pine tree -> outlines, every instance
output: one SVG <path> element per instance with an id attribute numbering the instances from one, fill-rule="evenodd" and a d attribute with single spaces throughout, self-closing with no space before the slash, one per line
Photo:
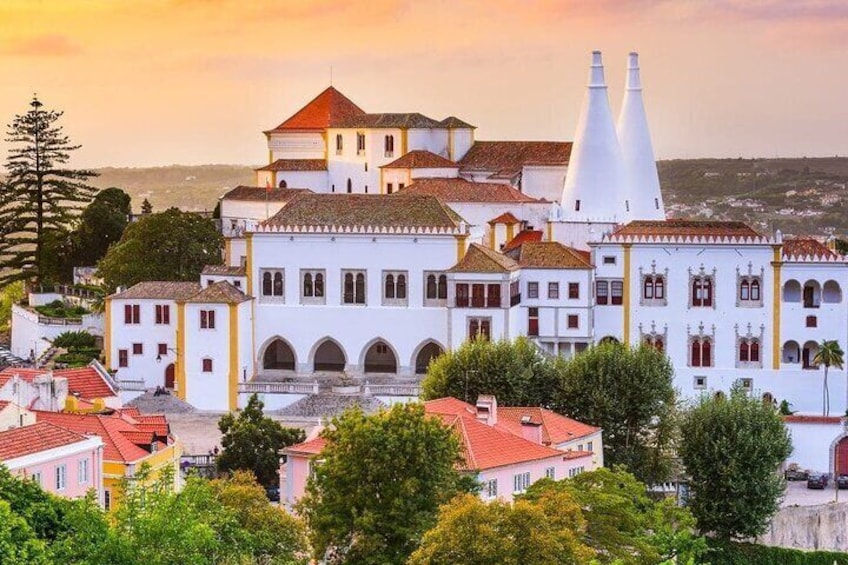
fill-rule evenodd
<path id="1" fill-rule="evenodd" d="M 146 197 L 143 201 L 141 206 L 141 210 L 142 214 L 148 214 L 152 213 L 153 209 L 152 205 Z"/>
<path id="2" fill-rule="evenodd" d="M 64 241 L 85 204 L 91 200 L 97 189 L 86 184 L 87 179 L 97 175 L 94 171 L 63 168 L 79 145 L 72 145 L 60 126 L 56 124 L 63 112 L 42 109 L 43 104 L 34 96 L 27 114 L 16 115 L 8 128 L 6 141 L 12 145 L 6 160 L 7 179 L 0 187 L 0 285 L 23 279 L 32 279 L 36 282 L 43 282 L 50 263 L 58 258 L 48 250 L 57 248 L 57 242 Z"/>

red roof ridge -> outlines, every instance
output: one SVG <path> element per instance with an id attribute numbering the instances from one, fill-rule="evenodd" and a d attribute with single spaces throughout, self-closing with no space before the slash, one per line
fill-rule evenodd
<path id="1" fill-rule="evenodd" d="M 452 168 L 458 169 L 459 165 L 451 160 L 427 150 L 419 149 L 409 151 L 397 159 L 387 164 L 379 168 Z"/>
<path id="2" fill-rule="evenodd" d="M 517 217 L 508 211 L 492 219 L 487 223 L 492 224 L 517 224 L 521 222 Z"/>
<path id="3" fill-rule="evenodd" d="M 267 134 L 278 132 L 305 130 L 323 130 L 333 126 L 347 118 L 353 116 L 365 115 L 366 113 L 348 98 L 332 86 L 329 86 L 291 116 L 273 129 L 265 132 Z"/>

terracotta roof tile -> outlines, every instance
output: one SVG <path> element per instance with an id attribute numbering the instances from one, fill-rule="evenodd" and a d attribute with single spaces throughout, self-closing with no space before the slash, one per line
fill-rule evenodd
<path id="1" fill-rule="evenodd" d="M 4 461 L 84 441 L 88 438 L 84 435 L 47 422 L 37 422 L 30 425 L 0 432 L 0 461 Z"/>
<path id="2" fill-rule="evenodd" d="M 0 411 L 1 411 L 7 407 L 10 403 L 9 401 L 1 400 L 0 401 Z"/>
<path id="3" fill-rule="evenodd" d="M 122 292 L 111 295 L 112 299 L 154 299 L 184 301 L 201 291 L 201 285 L 196 282 L 168 281 L 147 281 L 138 283 Z"/>
<path id="4" fill-rule="evenodd" d="M 245 186 L 237 186 L 223 195 L 220 199 L 225 200 L 252 201 L 264 201 L 266 200 L 276 202 L 287 202 L 304 193 L 311 193 L 312 191 L 308 189 L 290 188 L 273 188 Z"/>
<path id="5" fill-rule="evenodd" d="M 840 424 L 843 418 L 839 416 L 827 416 L 805 415 L 787 415 L 783 417 L 785 422 L 790 423 L 813 424 Z"/>
<path id="6" fill-rule="evenodd" d="M 542 426 L 542 438 L 544 443 L 555 445 L 592 435 L 598 432 L 600 428 L 588 425 L 543 408 L 535 407 L 498 407 L 497 411 L 498 417 L 498 425 L 502 426 L 517 435 L 521 435 L 522 419 L 527 416 L 530 422 Z"/>
<path id="7" fill-rule="evenodd" d="M 462 273 L 508 273 L 516 270 L 520 267 L 514 260 L 509 257 L 478 244 L 471 244 L 464 257 L 454 266 L 447 271 L 449 272 Z"/>
<path id="8" fill-rule="evenodd" d="M 440 126 L 445 128 L 462 129 L 476 129 L 476 127 L 454 116 L 449 116 L 439 122 Z"/>
<path id="9" fill-rule="evenodd" d="M 311 455 L 318 455 L 323 450 L 327 443 L 327 440 L 323 437 L 320 436 L 310 440 L 284 448 L 283 452 L 288 454 L 291 453 Z"/>
<path id="10" fill-rule="evenodd" d="M 208 286 L 187 300 L 187 303 L 231 304 L 238 304 L 252 299 L 246 295 L 227 281 L 218 281 Z"/>
<path id="11" fill-rule="evenodd" d="M 206 265 L 203 269 L 201 275 L 226 276 L 239 276 L 241 277 L 246 276 L 246 268 L 242 266 L 214 265 Z"/>
<path id="12" fill-rule="evenodd" d="M 458 169 L 459 165 L 452 161 L 429 151 L 423 150 L 412 150 L 394 161 L 380 168 L 399 168 L 404 169 L 427 168 L 447 168 Z"/>
<path id="13" fill-rule="evenodd" d="M 572 146 L 572 142 L 530 141 L 477 141 L 459 162 L 462 171 L 490 172 L 493 176 L 501 178 L 510 178 L 520 173 L 523 167 L 535 165 L 562 166 L 568 165 Z"/>
<path id="14" fill-rule="evenodd" d="M 136 462 L 151 454 L 137 445 L 122 432 L 140 432 L 137 427 L 120 417 L 97 414 L 78 414 L 35 411 L 37 421 L 45 421 L 87 436 L 91 434 L 100 436 L 104 443 L 104 459 L 124 463 Z"/>
<path id="15" fill-rule="evenodd" d="M 541 230 L 522 230 L 515 237 L 504 245 L 502 249 L 502 252 L 506 253 L 521 246 L 525 243 L 542 241 L 543 233 Z"/>
<path id="16" fill-rule="evenodd" d="M 506 212 L 488 221 L 489 224 L 517 224 L 521 221 L 510 212 Z"/>
<path id="17" fill-rule="evenodd" d="M 436 198 L 428 195 L 308 194 L 304 194 L 283 208 L 261 225 L 274 226 L 344 228 L 369 227 L 402 228 L 437 228 L 454 230 L 463 222 L 462 218 Z"/>
<path id="18" fill-rule="evenodd" d="M 524 194 L 507 184 L 499 183 L 476 183 L 460 178 L 420 178 L 396 194 L 428 194 L 439 197 L 443 202 L 497 202 L 522 203 L 545 202 L 533 198 Z"/>
<path id="19" fill-rule="evenodd" d="M 400 129 L 417 128 L 429 129 L 442 127 L 439 122 L 420 113 L 379 113 L 375 114 L 360 114 L 347 116 L 332 127 L 345 128 L 396 128 Z"/>
<path id="20" fill-rule="evenodd" d="M 115 391 L 92 366 L 78 368 L 62 369 L 56 369 L 52 371 L 53 377 L 67 378 L 69 394 L 77 394 L 83 399 L 89 400 L 117 396 Z M 2 386 L 16 374 L 22 379 L 31 383 L 37 376 L 49 374 L 50 370 L 40 369 L 7 367 L 0 372 L 0 386 Z"/>
<path id="21" fill-rule="evenodd" d="M 445 397 L 424 402 L 426 412 L 435 414 L 439 413 L 444 414 L 463 415 L 461 414 L 476 415 L 476 407 L 459 399 L 452 397 Z"/>
<path id="22" fill-rule="evenodd" d="M 349 117 L 366 114 L 359 107 L 333 87 L 330 86 L 293 115 L 268 133 L 304 130 L 322 130 L 330 127 L 334 127 L 340 122 Z"/>
<path id="23" fill-rule="evenodd" d="M 277 159 L 271 164 L 255 169 L 255 171 L 289 171 L 318 172 L 327 170 L 327 164 L 325 159 Z"/>
<path id="24" fill-rule="evenodd" d="M 817 240 L 810 238 L 796 238 L 792 239 L 787 239 L 783 241 L 782 253 L 784 258 L 799 257 L 812 257 L 818 259 L 837 259 L 839 255 Z"/>
<path id="25" fill-rule="evenodd" d="M 137 414 L 132 416 L 138 423 L 137 427 L 142 430 L 149 430 L 153 432 L 159 437 L 168 437 L 170 434 L 170 426 L 165 415 L 157 414 L 156 415 L 150 414 L 147 415 Z M 126 413 L 126 410 L 121 411 Z"/>
<path id="26" fill-rule="evenodd" d="M 763 236 L 743 222 L 733 221 L 711 221 L 676 219 L 656 221 L 642 220 L 633 221 L 616 229 L 611 235 L 616 236 L 659 236 L 682 237 L 703 237 L 758 238 Z"/>
<path id="27" fill-rule="evenodd" d="M 522 268 L 545 269 L 589 269 L 593 267 L 579 251 L 557 242 L 540 242 L 528 242 L 512 249 L 507 253 L 511 258 L 517 261 Z"/>

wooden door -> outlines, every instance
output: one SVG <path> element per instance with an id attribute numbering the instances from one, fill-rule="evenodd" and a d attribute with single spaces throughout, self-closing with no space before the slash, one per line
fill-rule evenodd
<path id="1" fill-rule="evenodd" d="M 175 367 L 173 362 L 166 367 L 165 374 L 165 388 L 170 389 L 175 389 Z"/>
<path id="2" fill-rule="evenodd" d="M 835 475 L 844 474 L 848 474 L 848 437 L 844 437 L 837 444 L 835 452 Z"/>

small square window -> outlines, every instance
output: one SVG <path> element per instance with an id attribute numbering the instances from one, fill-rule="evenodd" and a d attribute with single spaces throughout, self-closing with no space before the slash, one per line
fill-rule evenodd
<path id="1" fill-rule="evenodd" d="M 141 343 L 133 343 L 132 345 L 132 349 L 133 355 L 142 355 L 143 353 L 143 344 Z"/>
<path id="2" fill-rule="evenodd" d="M 614 256 L 604 256 L 603 259 L 603 264 L 606 265 L 616 265 L 616 257 Z"/>
<path id="3" fill-rule="evenodd" d="M 751 378 L 740 378 L 739 381 L 741 386 L 743 390 L 751 392 L 750 391 L 754 389 L 753 388 L 753 379 Z"/>
<path id="4" fill-rule="evenodd" d="M 161 356 L 167 356 L 168 353 L 167 344 L 163 343 L 159 343 L 157 347 L 157 354 Z"/>
<path id="5" fill-rule="evenodd" d="M 548 299 L 559 299 L 559 282 L 548 282 Z"/>
<path id="6" fill-rule="evenodd" d="M 694 376 L 694 388 L 700 390 L 706 389 L 707 385 L 707 376 Z"/>
<path id="7" fill-rule="evenodd" d="M 528 282 L 528 288 L 527 292 L 528 294 L 528 298 L 534 299 L 538 299 L 539 289 L 539 282 Z"/>
<path id="8" fill-rule="evenodd" d="M 568 315 L 567 319 L 568 329 L 577 329 L 579 326 L 579 316 L 577 315 Z"/>
<path id="9" fill-rule="evenodd" d="M 212 359 L 207 358 L 203 358 L 205 359 L 202 359 L 202 372 L 204 372 L 208 373 L 213 371 L 213 363 Z"/>
<path id="10" fill-rule="evenodd" d="M 579 299 L 579 283 L 573 282 L 568 283 L 568 295 L 569 299 Z"/>
<path id="11" fill-rule="evenodd" d="M 128 350 L 124 349 L 118 349 L 118 365 L 120 368 L 124 368 L 128 367 Z"/>

